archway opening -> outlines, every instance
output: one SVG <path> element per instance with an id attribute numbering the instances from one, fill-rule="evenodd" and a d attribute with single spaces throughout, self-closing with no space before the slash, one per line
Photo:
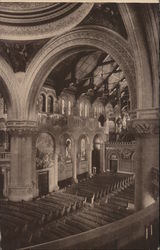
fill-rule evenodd
<path id="1" fill-rule="evenodd" d="M 110 165 L 109 166 L 110 172 L 115 174 L 116 172 L 117 174 L 118 168 L 118 160 L 117 155 L 113 153 L 113 154 L 110 155 L 109 162 Z"/>

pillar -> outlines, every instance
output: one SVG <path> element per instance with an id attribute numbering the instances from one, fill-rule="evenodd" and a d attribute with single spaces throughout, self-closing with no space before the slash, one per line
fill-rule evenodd
<path id="1" fill-rule="evenodd" d="M 103 144 L 100 144 L 100 170 L 101 172 L 105 172 L 105 143 L 101 143 Z"/>
<path id="2" fill-rule="evenodd" d="M 16 121 L 18 122 L 9 122 L 8 130 L 10 134 L 11 138 L 11 163 L 10 182 L 8 192 L 9 201 L 10 200 L 15 201 L 28 200 L 32 199 L 35 195 L 36 191 L 36 177 L 35 158 L 33 140 L 34 134 L 36 130 L 36 126 L 34 122 L 20 122 Z"/>
<path id="3" fill-rule="evenodd" d="M 59 152 L 59 148 L 57 145 L 55 153 L 55 160 L 54 175 L 54 187 L 53 188 L 55 191 L 59 189 L 58 182 L 58 160 Z"/>
<path id="4" fill-rule="evenodd" d="M 152 167 L 158 167 L 159 149 L 158 151 L 159 141 L 158 130 L 159 132 L 158 124 L 158 120 L 156 119 L 137 119 L 133 121 L 133 127 L 135 132 L 136 138 L 136 155 L 135 159 L 136 161 L 135 167 L 136 165 L 135 186 L 135 206 L 137 211 L 146 207 L 152 203 L 154 202 L 152 192 Z"/>
<path id="5" fill-rule="evenodd" d="M 92 158 L 93 146 L 93 142 L 89 143 L 91 144 L 88 144 L 87 150 L 88 148 L 88 173 L 91 178 L 93 174 L 92 173 Z"/>
<path id="6" fill-rule="evenodd" d="M 72 147 L 72 170 L 73 170 L 72 174 L 73 182 L 76 183 L 78 182 L 77 175 L 78 157 L 78 142 L 79 141 L 75 140 L 74 145 Z"/>

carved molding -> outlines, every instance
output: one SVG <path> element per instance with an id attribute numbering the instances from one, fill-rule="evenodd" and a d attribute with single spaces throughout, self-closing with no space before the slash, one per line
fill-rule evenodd
<path id="1" fill-rule="evenodd" d="M 25 137 L 35 135 L 37 135 L 38 131 L 37 124 L 35 121 L 8 121 L 7 124 L 7 132 L 12 136 L 20 136 Z"/>
<path id="2" fill-rule="evenodd" d="M 25 9 L 24 2 L 22 8 L 18 11 L 12 8 L 14 5 L 10 3 L 10 7 L 13 11 L 8 13 L 8 8 L 4 9 L 4 6 L 1 5 L 5 3 L 1 3 L 0 6 L 1 9 L 3 6 L 4 16 L 0 15 L 0 21 L 1 39 L 10 40 L 35 40 L 40 39 L 47 38 L 59 35 L 66 32 L 74 27 L 80 23 L 90 11 L 93 6 L 93 3 L 53 3 L 45 8 L 41 8 L 41 15 L 34 7 L 34 15 L 29 15 L 28 10 L 25 13 Z M 32 10 L 32 4 L 31 2 L 30 10 Z M 40 9 L 40 2 L 39 7 Z"/>
<path id="3" fill-rule="evenodd" d="M 124 149 L 121 154 L 122 159 L 130 160 L 131 159 L 133 154 L 135 151 L 128 149 Z"/>
<path id="4" fill-rule="evenodd" d="M 131 127 L 133 131 L 136 136 L 145 136 L 150 135 L 159 134 L 159 121 L 157 119 L 151 120 L 142 120 L 139 119 L 131 121 Z"/>
<path id="5" fill-rule="evenodd" d="M 106 148 L 107 152 L 107 157 L 109 160 L 112 154 L 116 154 L 118 157 L 118 159 L 127 160 L 132 160 L 133 154 L 135 153 L 135 149 L 132 148 L 132 149 L 126 147 L 124 148 L 118 147 L 120 148 L 116 147 L 118 148 L 112 148 L 108 147 Z M 128 146 L 127 144 L 126 146 Z"/>

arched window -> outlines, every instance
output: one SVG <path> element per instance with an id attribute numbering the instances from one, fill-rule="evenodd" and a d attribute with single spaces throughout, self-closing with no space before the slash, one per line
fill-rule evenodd
<path id="1" fill-rule="evenodd" d="M 65 102 L 63 98 L 62 101 L 62 114 L 65 114 Z"/>
<path id="2" fill-rule="evenodd" d="M 89 105 L 85 104 L 85 107 L 84 114 L 86 118 L 88 115 L 88 106 Z"/>
<path id="3" fill-rule="evenodd" d="M 71 115 L 71 101 L 68 101 L 68 115 Z"/>
<path id="4" fill-rule="evenodd" d="M 39 112 L 46 112 L 46 96 L 43 94 L 41 94 L 39 98 Z"/>
<path id="5" fill-rule="evenodd" d="M 83 105 L 84 104 L 80 103 L 80 116 L 84 115 L 83 114 Z"/>
<path id="6" fill-rule="evenodd" d="M 52 96 L 48 96 L 47 103 L 47 112 L 49 113 L 53 113 L 53 97 Z"/>
<path id="7" fill-rule="evenodd" d="M 81 146 L 80 151 L 80 159 L 82 160 L 86 160 L 86 141 L 84 137 L 83 139 L 82 137 L 81 142 L 80 148 Z"/>

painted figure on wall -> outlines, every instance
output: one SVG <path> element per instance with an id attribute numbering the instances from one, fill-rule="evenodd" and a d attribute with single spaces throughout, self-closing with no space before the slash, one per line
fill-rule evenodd
<path id="1" fill-rule="evenodd" d="M 85 138 L 82 138 L 81 141 L 81 149 L 80 154 L 81 152 L 80 156 L 81 160 L 86 160 L 86 142 Z"/>
<path id="2" fill-rule="evenodd" d="M 55 147 L 54 142 L 52 138 L 49 134 L 45 133 L 41 133 L 38 137 L 36 144 L 36 150 L 37 148 L 36 155 L 36 168 L 39 169 L 44 169 L 54 167 L 54 153 Z"/>
<path id="3" fill-rule="evenodd" d="M 66 162 L 71 162 L 71 140 L 68 138 L 66 141 L 65 154 L 66 158 Z"/>

